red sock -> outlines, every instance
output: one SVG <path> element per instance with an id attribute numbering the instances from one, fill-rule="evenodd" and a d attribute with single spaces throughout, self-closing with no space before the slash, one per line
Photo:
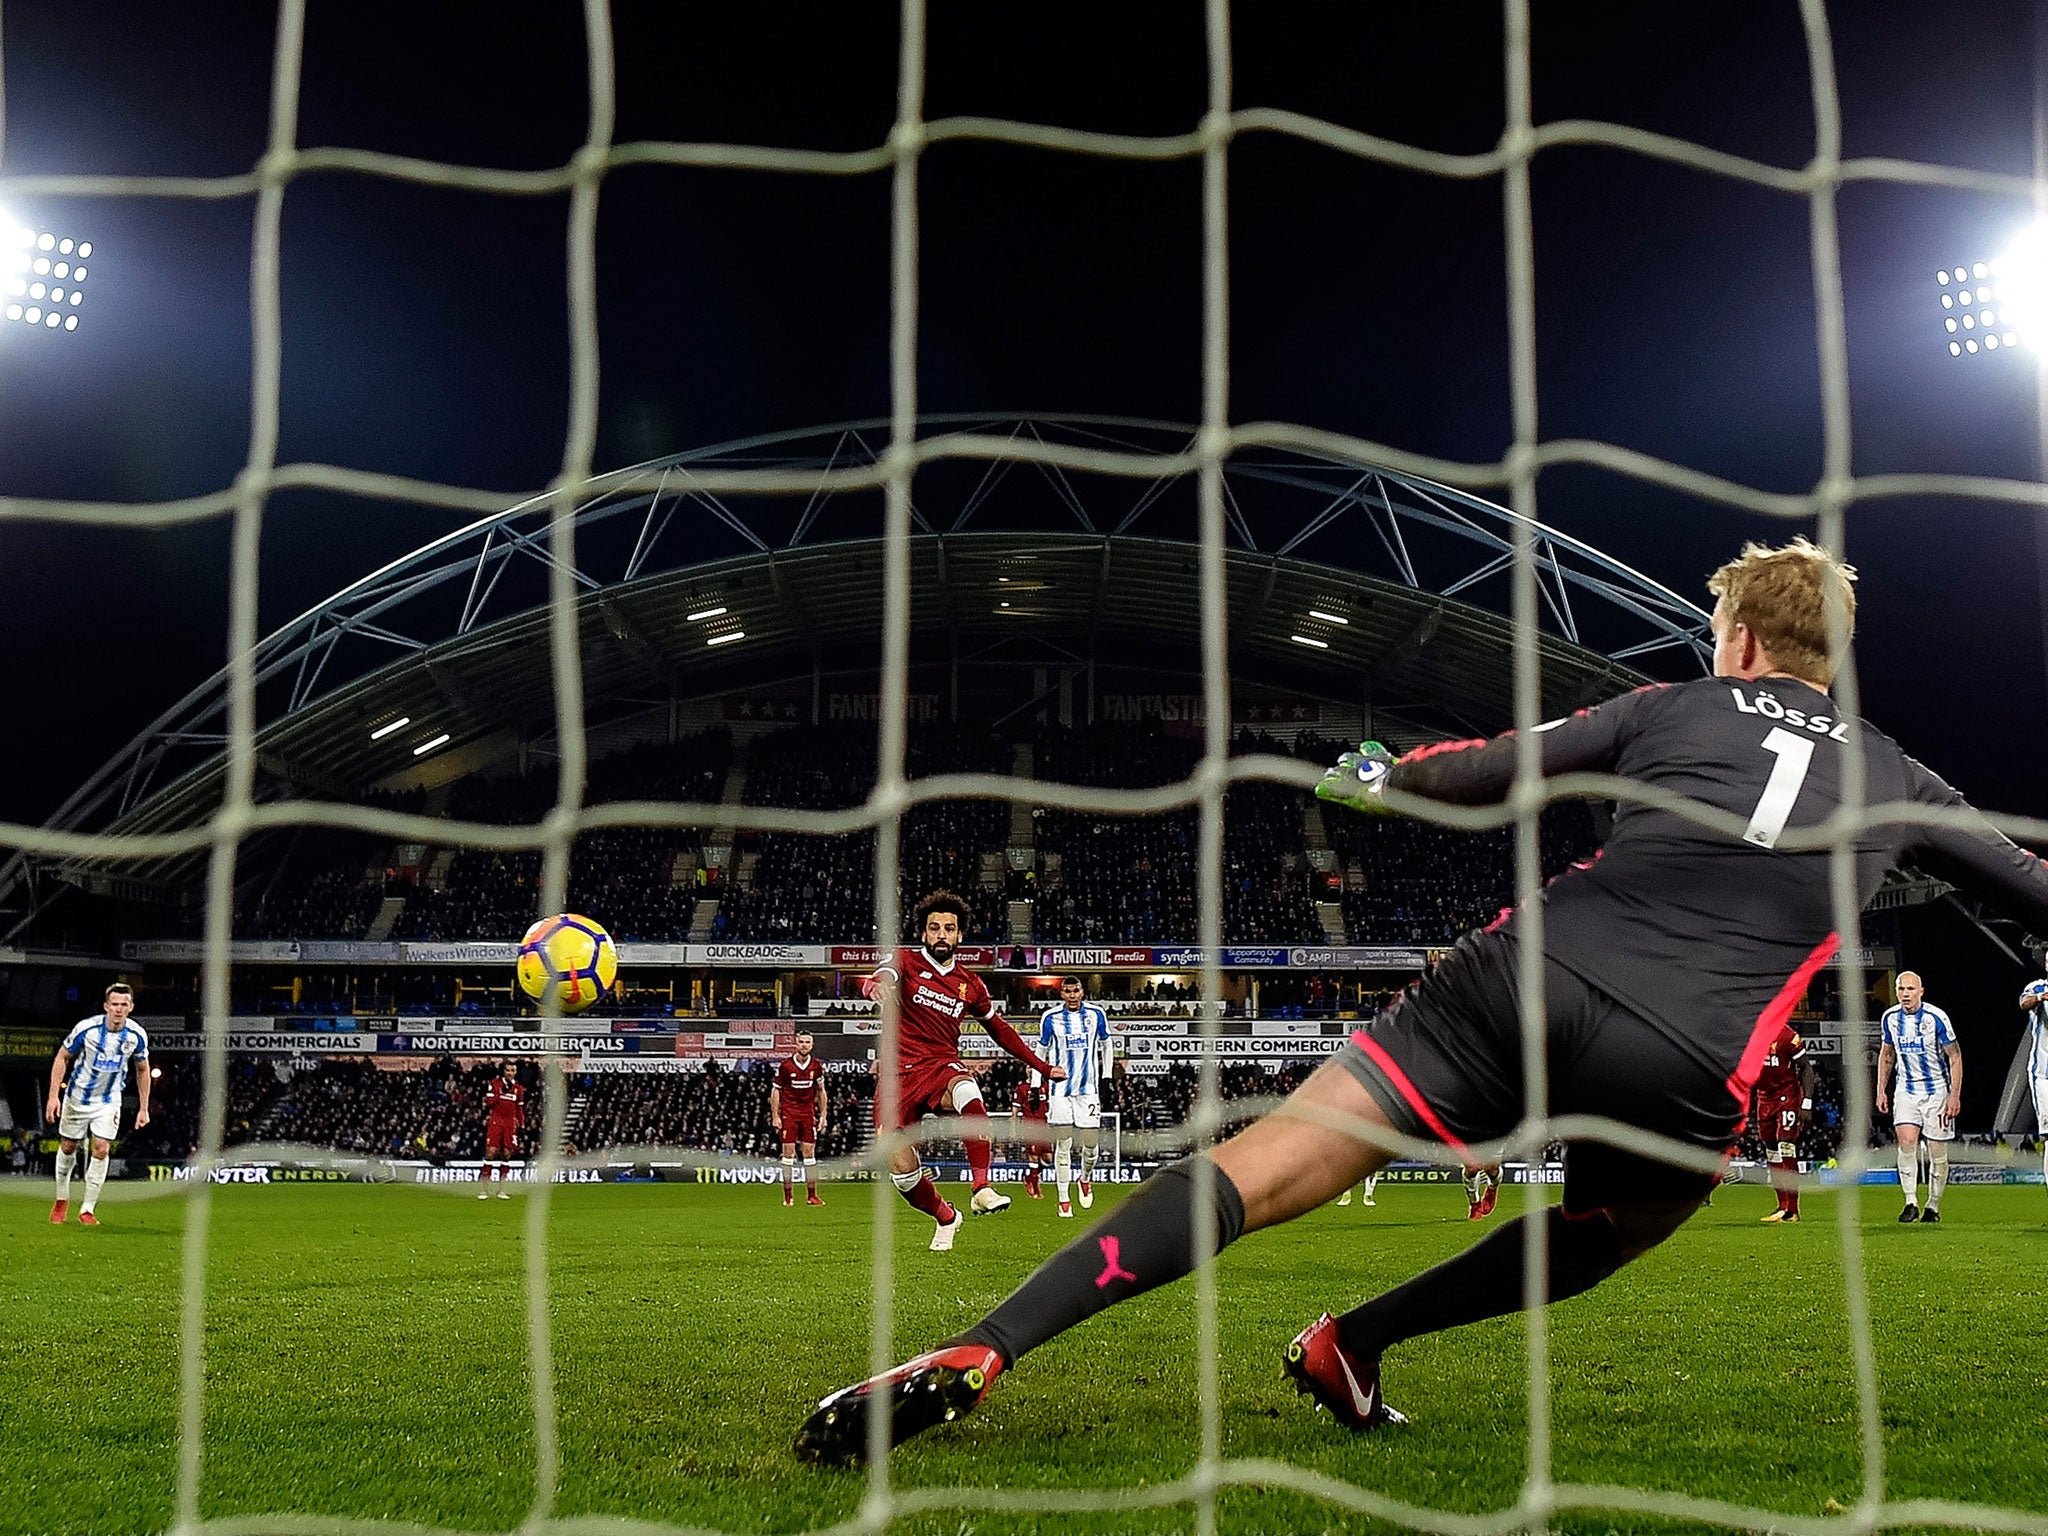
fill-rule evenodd
<path id="1" fill-rule="evenodd" d="M 942 1225 L 950 1223 L 958 1213 L 939 1193 L 934 1178 L 927 1172 L 922 1179 L 910 1190 L 904 1192 L 906 1200 L 917 1210 L 932 1217 Z"/>
<path id="2" fill-rule="evenodd" d="M 967 1137 L 963 1142 L 971 1174 L 973 1188 L 977 1191 L 990 1183 L 990 1170 L 992 1159 L 992 1146 L 990 1140 L 984 1137 Z"/>
<path id="3" fill-rule="evenodd" d="M 1796 1177 L 1796 1162 L 1773 1160 L 1768 1164 L 1774 1176 L 1773 1182 L 1777 1193 L 1779 1209 L 1788 1213 L 1797 1211 L 1797 1192 L 1782 1181 L 1785 1176 Z"/>

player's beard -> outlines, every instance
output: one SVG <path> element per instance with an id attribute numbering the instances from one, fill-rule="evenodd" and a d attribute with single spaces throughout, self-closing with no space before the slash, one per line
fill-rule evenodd
<path id="1" fill-rule="evenodd" d="M 927 941 L 924 947 L 929 955 L 935 960 L 943 964 L 951 961 L 956 951 L 955 945 L 948 941 L 940 940 L 936 941 Z"/>

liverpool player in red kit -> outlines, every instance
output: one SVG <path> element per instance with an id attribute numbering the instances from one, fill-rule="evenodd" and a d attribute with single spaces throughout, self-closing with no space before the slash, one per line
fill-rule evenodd
<path id="1" fill-rule="evenodd" d="M 770 1095 L 770 1120 L 782 1143 L 783 1201 L 785 1207 L 794 1205 L 793 1180 L 795 1159 L 800 1148 L 809 1206 L 823 1205 L 815 1184 L 816 1141 L 825 1124 L 825 1105 L 820 1064 L 812 1057 L 814 1038 L 807 1030 L 796 1035 L 796 1055 L 779 1063 Z"/>
<path id="2" fill-rule="evenodd" d="M 947 891 L 934 891 L 917 906 L 913 921 L 922 947 L 900 949 L 860 983 L 864 996 L 880 1000 L 893 988 L 899 997 L 899 1062 L 895 1123 L 877 1130 L 899 1130 L 914 1125 L 923 1112 L 984 1116 L 984 1102 L 976 1079 L 959 1058 L 962 1019 L 979 1021 L 998 1045 L 1029 1068 L 1058 1080 L 1065 1073 L 1040 1060 L 996 1009 L 981 979 L 954 962 L 963 926 L 971 911 L 966 900 Z M 965 1215 L 939 1195 L 934 1178 L 922 1164 L 916 1144 L 906 1143 L 891 1153 L 892 1181 L 913 1207 L 932 1217 L 938 1225 L 930 1247 L 935 1251 L 949 1251 Z M 990 1185 L 991 1144 L 984 1121 L 962 1137 L 974 1185 L 970 1206 L 978 1215 L 1004 1210 L 1010 1202 Z"/>
<path id="3" fill-rule="evenodd" d="M 1755 1126 L 1764 1146 L 1778 1198 L 1777 1210 L 1761 1219 L 1768 1224 L 1799 1221 L 1799 1196 L 1797 1182 L 1797 1143 L 1812 1109 L 1815 1071 L 1803 1039 L 1787 1024 L 1781 1026 L 1771 1041 L 1755 1084 Z"/>
<path id="4" fill-rule="evenodd" d="M 498 1163 L 498 1198 L 509 1199 L 506 1184 L 510 1160 L 516 1153 L 516 1139 L 524 1120 L 525 1087 L 517 1081 L 514 1064 L 508 1060 L 502 1064 L 500 1075 L 487 1083 L 484 1098 L 487 1113 L 485 1136 L 484 1161 L 480 1174 L 480 1199 L 488 1198 L 492 1163 Z"/>
<path id="5" fill-rule="evenodd" d="M 1041 1168 L 1050 1158 L 1054 1141 L 1048 1127 L 1049 1085 L 1037 1072 L 1026 1071 L 1016 1091 L 1014 1109 L 1018 1124 L 1017 1138 L 1026 1171 L 1024 1181 L 1027 1192 L 1032 1199 L 1042 1198 Z"/>

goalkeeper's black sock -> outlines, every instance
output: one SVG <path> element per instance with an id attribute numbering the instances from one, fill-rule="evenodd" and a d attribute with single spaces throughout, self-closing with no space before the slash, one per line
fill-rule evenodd
<path id="1" fill-rule="evenodd" d="M 1088 1230 L 1050 1257 L 1002 1304 L 953 1342 L 979 1343 L 995 1348 L 1010 1365 L 1025 1353 L 1115 1303 L 1191 1273 L 1196 1216 L 1193 1158 L 1162 1170 Z M 1241 1234 L 1244 1221 L 1243 1200 L 1228 1175 L 1214 1166 L 1212 1195 L 1218 1253 Z"/>
<path id="2" fill-rule="evenodd" d="M 1413 1337 L 1521 1310 L 1524 1300 L 1524 1259 L 1529 1217 L 1516 1219 L 1457 1256 L 1338 1317 L 1338 1339 L 1346 1353 L 1360 1360 L 1375 1359 L 1388 1347 Z M 1623 1261 L 1620 1235 L 1605 1214 L 1573 1221 L 1559 1207 L 1548 1211 L 1548 1299 L 1563 1300 L 1592 1288 L 1620 1268 Z"/>

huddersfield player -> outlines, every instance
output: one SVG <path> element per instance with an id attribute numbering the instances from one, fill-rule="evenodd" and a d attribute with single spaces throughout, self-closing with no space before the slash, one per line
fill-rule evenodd
<path id="1" fill-rule="evenodd" d="M 1104 1008 L 1086 1002 L 1085 986 L 1077 976 L 1061 978 L 1061 1004 L 1043 1013 L 1038 1047 L 1064 1069 L 1064 1080 L 1051 1084 L 1048 1123 L 1056 1138 L 1054 1158 L 1059 1217 L 1071 1219 L 1073 1212 L 1069 1195 L 1073 1177 L 1073 1155 L 1078 1132 L 1081 1145 L 1080 1204 L 1084 1210 L 1093 1207 L 1093 1175 L 1098 1157 L 1102 1077 L 1113 1065 L 1113 1045 Z"/>
<path id="2" fill-rule="evenodd" d="M 961 1022 L 967 1017 L 979 1021 L 999 1047 L 1057 1084 L 1065 1071 L 1040 1059 L 996 1009 L 981 979 L 955 962 L 962 929 L 971 912 L 965 899 L 941 889 L 928 895 L 915 910 L 912 929 L 921 936 L 921 948 L 901 948 L 860 983 L 864 996 L 880 1000 L 893 990 L 899 998 L 899 1064 L 895 1123 L 877 1131 L 907 1129 L 924 1113 L 985 1116 L 984 1101 L 974 1076 L 960 1059 Z M 908 1202 L 938 1223 L 930 1246 L 933 1251 L 950 1251 L 965 1215 L 939 1195 L 933 1174 L 923 1166 L 916 1144 L 904 1143 L 891 1154 L 892 1180 Z M 969 1207 L 979 1215 L 1007 1209 L 1010 1199 L 996 1192 L 989 1180 L 992 1149 L 984 1118 L 963 1137 L 973 1188 Z"/>
<path id="3" fill-rule="evenodd" d="M 1754 1122 L 1765 1147 L 1777 1199 L 1777 1209 L 1761 1219 L 1766 1223 L 1795 1223 L 1799 1221 L 1798 1142 L 1813 1108 L 1815 1070 L 1803 1039 L 1785 1023 L 1771 1041 L 1756 1079 Z"/>
<path id="4" fill-rule="evenodd" d="M 1899 1180 L 1904 1202 L 1899 1222 L 1939 1223 L 1939 1207 L 1949 1171 L 1948 1149 L 1960 1105 L 1963 1060 L 1951 1021 L 1944 1011 L 1924 1001 L 1924 984 L 1916 972 L 1904 971 L 1894 981 L 1897 1004 L 1883 1014 L 1874 1106 L 1880 1115 L 1889 1109 L 1894 1119 Z M 1928 1193 L 1924 1208 L 1916 1208 L 1920 1143 L 1925 1140 L 1928 1151 Z"/>
<path id="5" fill-rule="evenodd" d="M 129 1021 L 134 999 L 128 984 L 118 982 L 106 988 L 102 1014 L 81 1021 L 70 1030 L 53 1060 L 45 1119 L 57 1123 L 60 1149 L 55 1161 L 56 1189 L 49 1220 L 62 1225 L 68 1213 L 70 1183 L 81 1138 L 91 1137 L 80 1220 L 82 1226 L 97 1226 L 96 1203 L 107 1176 L 111 1145 L 118 1135 L 122 1095 L 130 1063 L 148 1063 L 147 1036 L 141 1027 Z M 138 1107 L 134 1124 L 137 1130 L 149 1125 L 150 1077 L 146 1069 L 138 1078 Z"/>
<path id="6" fill-rule="evenodd" d="M 2037 1119 L 2037 1134 L 2042 1144 L 2044 1183 L 2048 1183 L 2048 979 L 2030 982 L 2020 996 L 2020 1006 L 2027 1017 L 2028 1073 Z"/>
<path id="7" fill-rule="evenodd" d="M 1641 802 L 1622 804 L 1602 855 L 1544 889 L 1541 1012 L 1547 1034 L 1549 1114 L 1597 1114 L 1725 1157 L 1745 1120 L 1757 1071 L 1772 1035 L 1837 946 L 1828 847 L 1783 848 L 1785 830 L 1823 825 L 1842 803 L 1844 766 L 1860 766 L 1868 803 L 1942 808 L 1939 825 L 1876 821 L 1855 834 L 1855 895 L 1864 902 L 1905 858 L 2039 932 L 2048 932 L 2048 866 L 1972 816 L 1962 796 L 1867 725 L 1853 739 L 1825 692 L 1833 680 L 1829 611 L 1845 634 L 1854 620 L 1853 572 L 1803 538 L 1780 550 L 1751 546 L 1714 576 L 1714 676 L 1637 692 L 1549 724 L 1531 739 L 1544 774 L 1615 772 L 1717 808 L 1745 830 L 1738 838 Z M 1511 912 L 1487 931 L 1467 935 L 1419 984 L 1308 1079 L 1285 1105 L 1220 1146 L 1162 1171 L 1050 1258 L 989 1316 L 930 1353 L 826 1397 L 798 1434 L 799 1458 L 834 1463 L 864 1456 L 870 1407 L 886 1399 L 893 1441 L 966 1414 L 1023 1354 L 1117 1302 L 1187 1275 L 1210 1232 L 1217 1248 L 1315 1209 L 1389 1159 L 1345 1122 L 1362 1122 L 1461 1149 L 1509 1134 L 1524 1116 L 1521 917 Z M 1713 1175 L 1589 1140 L 1567 1146 L 1562 1206 L 1507 1222 L 1460 1255 L 1339 1317 L 1325 1314 L 1286 1346 L 1283 1366 L 1298 1387 L 1354 1431 L 1398 1420 L 1382 1395 L 1382 1353 L 1408 1339 L 1522 1309 L 1529 1223 L 1544 1223 L 1547 1299 L 1577 1297 L 1672 1235 L 1699 1206 Z M 1398 762 L 1375 743 L 1343 756 L 1317 795 L 1366 814 L 1389 814 L 1388 792 L 1457 804 L 1500 805 L 1512 790 L 1521 737 L 1420 748 Z"/>
<path id="8" fill-rule="evenodd" d="M 780 1061 L 770 1090 L 770 1121 L 781 1142 L 784 1207 L 794 1206 L 793 1178 L 796 1160 L 800 1150 L 809 1206 L 822 1206 L 815 1179 L 816 1142 L 825 1125 L 825 1102 L 820 1065 L 813 1057 L 814 1036 L 803 1030 L 795 1036 L 795 1056 Z"/>

